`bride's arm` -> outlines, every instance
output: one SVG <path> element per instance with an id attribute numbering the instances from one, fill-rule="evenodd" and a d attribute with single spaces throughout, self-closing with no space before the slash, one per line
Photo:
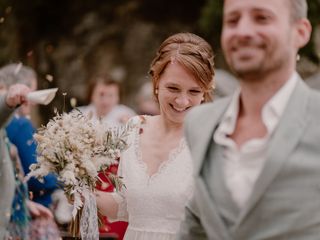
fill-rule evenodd
<path id="1" fill-rule="evenodd" d="M 97 206 L 99 210 L 102 215 L 106 216 L 111 219 L 117 219 L 118 215 L 119 204 L 118 203 L 113 196 L 113 194 L 109 192 L 97 191 L 96 194 L 96 198 Z"/>
<path id="2" fill-rule="evenodd" d="M 128 221 L 127 201 L 126 196 L 126 189 L 124 186 L 120 191 L 116 192 L 110 192 L 96 191 L 96 198 L 97 206 L 101 214 L 107 216 L 110 222 L 117 221 Z M 128 158 L 124 157 L 119 163 L 117 175 L 121 177 L 124 182 L 126 178 L 126 172 L 125 161 L 128 161 Z M 129 148 L 125 151 L 129 151 L 130 148 L 134 148 L 136 146 L 131 142 L 133 141 L 131 138 L 135 139 L 136 129 L 130 132 L 129 137 L 131 144 L 129 142 Z M 133 125 L 135 120 L 136 122 L 139 117 L 134 117 L 128 121 L 131 121 Z"/>

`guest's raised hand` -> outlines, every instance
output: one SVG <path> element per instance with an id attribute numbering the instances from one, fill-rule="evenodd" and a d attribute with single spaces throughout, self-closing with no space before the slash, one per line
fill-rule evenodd
<path id="1" fill-rule="evenodd" d="M 27 102 L 27 94 L 31 91 L 30 88 L 25 85 L 21 84 L 15 84 L 10 86 L 7 92 L 6 98 L 6 102 L 7 104 L 10 108 L 14 108 L 18 107 L 22 104 L 26 102 Z"/>

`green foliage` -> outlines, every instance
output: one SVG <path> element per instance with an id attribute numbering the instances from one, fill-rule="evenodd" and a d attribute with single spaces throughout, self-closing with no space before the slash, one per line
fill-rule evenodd
<path id="1" fill-rule="evenodd" d="M 220 48 L 220 38 L 222 26 L 223 3 L 223 0 L 207 0 L 207 2 L 204 6 L 202 10 L 202 13 L 199 19 L 199 26 L 200 30 L 207 39 L 212 39 L 214 44 L 214 49 Z"/>

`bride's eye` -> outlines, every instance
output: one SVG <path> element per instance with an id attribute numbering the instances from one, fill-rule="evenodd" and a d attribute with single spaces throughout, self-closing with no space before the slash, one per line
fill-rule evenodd
<path id="1" fill-rule="evenodd" d="M 176 87 L 168 86 L 170 87 L 167 87 L 170 92 L 177 92 L 180 90 Z"/>
<path id="2" fill-rule="evenodd" d="M 202 91 L 198 90 L 190 90 L 189 93 L 190 91 L 191 95 L 195 95 L 194 96 L 198 95 L 202 93 Z"/>

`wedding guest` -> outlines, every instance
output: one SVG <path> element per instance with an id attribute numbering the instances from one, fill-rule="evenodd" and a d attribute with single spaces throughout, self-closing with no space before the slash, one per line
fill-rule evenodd
<path id="1" fill-rule="evenodd" d="M 42 240 L 42 239 L 51 240 L 56 240 L 59 236 L 59 232 L 55 223 L 53 219 L 53 215 L 50 210 L 50 209 L 40 204 L 33 201 L 29 200 L 29 193 L 28 188 L 24 180 L 24 175 L 23 171 L 16 147 L 7 140 L 6 143 L 8 148 L 10 152 L 10 160 L 12 161 L 15 179 L 15 191 L 14 198 L 12 204 L 11 211 L 10 222 L 7 228 L 8 230 L 8 235 L 7 239 Z M 41 231 L 41 234 L 34 234 L 35 230 L 33 229 L 38 229 L 35 231 Z M 32 221 L 29 219 L 32 218 Z"/>
<path id="2" fill-rule="evenodd" d="M 96 197 L 99 210 L 113 220 L 121 220 L 128 221 L 129 225 L 124 239 L 174 240 L 184 214 L 184 207 L 187 201 L 191 196 L 193 191 L 192 174 L 193 176 L 191 156 L 183 134 L 183 122 L 186 114 L 192 107 L 211 100 L 214 72 L 213 53 L 209 44 L 203 38 L 191 33 L 178 33 L 167 38 L 161 45 L 156 56 L 151 64 L 150 73 L 153 83 L 153 91 L 160 108 L 160 114 L 155 116 L 137 116 L 128 121 L 137 125 L 128 138 L 129 147 L 121 157 L 118 174 L 123 180 L 125 187 L 118 193 L 110 193 L 98 192 Z"/>
<path id="3" fill-rule="evenodd" d="M 159 115 L 159 106 L 157 101 L 153 94 L 153 89 L 152 82 L 145 82 L 140 88 L 136 97 L 137 107 L 137 111 L 139 115 Z"/>
<path id="4" fill-rule="evenodd" d="M 3 127 L 8 119 L 15 109 L 18 106 L 25 102 L 26 98 L 26 94 L 31 90 L 24 85 L 20 84 L 12 85 L 8 90 L 4 90 L 0 83 L 0 112 L 1 110 L 0 119 L 0 187 L 1 191 L 0 204 L 0 240 L 4 240 L 8 233 L 7 229 L 10 221 L 11 211 L 11 206 L 13 201 L 15 189 L 15 182 L 13 166 L 11 162 L 10 154 L 7 147 L 7 140 L 5 131 Z M 0 71 L 0 79 L 2 75 Z"/>
<path id="5" fill-rule="evenodd" d="M 30 116 L 32 104 L 29 102 L 25 102 L 16 110 L 13 117 L 7 125 L 6 128 L 7 134 L 9 139 L 17 148 L 25 176 L 30 172 L 30 165 L 37 162 L 36 157 L 36 144 L 33 138 L 33 134 L 35 133 L 35 129 L 30 119 Z M 35 71 L 30 67 L 19 64 L 10 64 L 1 68 L 0 71 L 4 74 L 4 78 L 1 81 L 2 86 L 7 87 L 13 84 L 18 83 L 26 85 L 33 91 L 37 89 L 37 79 Z M 50 207 L 52 200 L 51 195 L 58 187 L 56 177 L 52 174 L 45 176 L 43 184 L 33 177 L 27 182 L 29 191 L 31 191 L 33 196 L 32 200 L 45 206 Z"/>
<path id="6" fill-rule="evenodd" d="M 120 103 L 120 94 L 121 90 L 120 83 L 114 80 L 108 75 L 100 75 L 95 77 L 90 81 L 88 89 L 88 101 L 91 103 L 87 106 L 79 107 L 79 110 L 85 114 L 91 117 L 93 121 L 99 120 L 111 126 L 118 126 L 124 124 L 131 117 L 137 114 L 130 108 Z"/>
<path id="7" fill-rule="evenodd" d="M 319 183 L 320 177 L 319 145 L 320 135 L 320 94 L 307 86 L 296 71 L 296 62 L 299 49 L 306 45 L 311 36 L 311 25 L 307 18 L 307 0 L 224 0 L 222 46 L 228 64 L 239 80 L 240 88 L 232 96 L 195 109 L 188 115 L 186 123 L 186 133 L 193 158 L 196 163 L 195 176 L 196 185 L 194 197 L 187 206 L 187 216 L 182 228 L 180 240 L 204 239 L 219 240 L 243 239 L 285 239 L 296 240 L 319 239 L 320 221 Z"/>
<path id="8" fill-rule="evenodd" d="M 8 138 L 6 141 L 6 147 L 11 151 L 10 158 L 14 173 L 15 179 L 15 192 L 13 201 L 11 202 L 12 208 L 10 219 L 10 223 L 8 227 L 10 237 L 14 239 L 42 239 L 40 237 L 47 239 L 56 239 L 58 236 L 58 229 L 54 222 L 52 213 L 48 208 L 29 200 L 29 190 L 23 179 L 26 171 L 29 171 L 28 159 L 32 159 L 34 164 L 36 161 L 36 156 L 35 147 L 31 149 L 32 144 L 34 144 L 33 137 L 34 130 L 29 119 L 24 116 L 30 112 L 30 103 L 27 101 L 20 102 L 20 107 L 15 110 L 15 115 L 8 124 L 6 130 L 7 130 Z M 12 86 L 16 88 L 17 84 L 21 84 L 29 91 L 35 90 L 36 86 L 36 77 L 33 70 L 21 64 L 11 64 L 5 66 L 0 69 L 0 82 L 1 90 L 5 92 L 8 88 L 8 97 Z M 41 228 L 44 229 L 41 236 L 30 236 L 29 227 L 35 228 L 35 223 L 37 223 L 37 229 Z M 47 205 L 37 199 L 35 194 L 32 194 L 35 198 L 44 205 Z M 57 189 L 56 180 L 54 182 L 54 189 Z M 31 221 L 32 225 L 30 222 L 30 217 L 36 217 Z M 42 186 L 40 192 L 46 189 Z M 29 186 L 33 188 L 34 184 Z"/>

